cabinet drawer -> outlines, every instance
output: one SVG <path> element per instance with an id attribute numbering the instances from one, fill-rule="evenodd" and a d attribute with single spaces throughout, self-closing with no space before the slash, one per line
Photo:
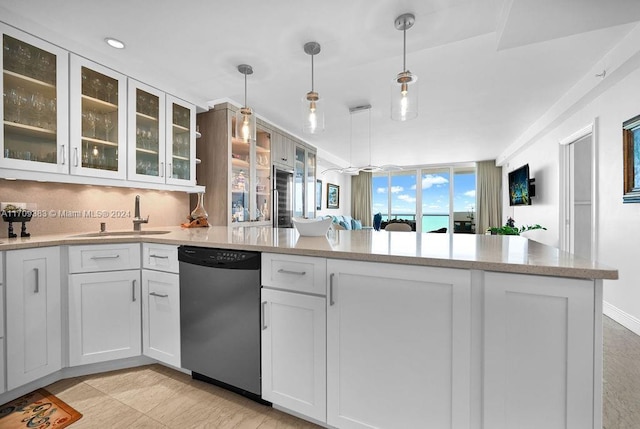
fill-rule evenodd
<path id="1" fill-rule="evenodd" d="M 262 285 L 266 287 L 271 287 L 288 290 L 324 295 L 326 294 L 326 259 L 322 258 L 290 255 L 286 255 L 262 253 Z"/>
<path id="2" fill-rule="evenodd" d="M 125 243 L 121 244 L 109 244 L 99 245 L 73 246 L 69 247 L 69 273 L 76 273 L 106 271 L 132 269 L 140 268 L 140 244 L 136 243 Z"/>
<path id="3" fill-rule="evenodd" d="M 177 253 L 177 246 L 168 245 L 143 243 L 142 247 L 143 255 L 142 262 L 143 268 L 174 273 L 179 273 Z"/>

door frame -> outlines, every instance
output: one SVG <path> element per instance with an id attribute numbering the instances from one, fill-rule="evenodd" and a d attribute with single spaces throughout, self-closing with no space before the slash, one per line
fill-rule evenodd
<path id="1" fill-rule="evenodd" d="M 592 122 L 559 141 L 559 239 L 560 249 L 568 252 L 571 248 L 571 218 L 572 212 L 571 203 L 569 200 L 571 183 L 570 160 L 570 145 L 586 137 L 591 136 L 591 168 L 592 172 L 591 181 L 591 210 L 592 224 L 591 247 L 591 256 L 592 260 L 598 260 L 598 162 L 598 118 L 596 117 Z"/>

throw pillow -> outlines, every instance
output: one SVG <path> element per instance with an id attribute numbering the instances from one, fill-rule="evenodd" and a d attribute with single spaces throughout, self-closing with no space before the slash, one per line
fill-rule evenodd
<path id="1" fill-rule="evenodd" d="M 340 221 L 339 224 L 340 225 L 346 230 L 351 230 L 351 224 L 344 221 Z"/>
<path id="2" fill-rule="evenodd" d="M 360 220 L 352 219 L 351 224 L 352 222 L 352 229 L 355 230 L 361 230 L 362 228 L 362 223 Z"/>

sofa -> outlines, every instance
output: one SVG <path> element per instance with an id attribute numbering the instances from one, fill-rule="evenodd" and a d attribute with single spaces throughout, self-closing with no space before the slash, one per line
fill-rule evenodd
<path id="1" fill-rule="evenodd" d="M 332 223 L 333 229 L 355 230 L 368 229 L 372 227 L 365 227 L 363 228 L 361 220 L 354 219 L 350 216 L 340 215 L 335 216 L 329 216 L 333 218 Z"/>

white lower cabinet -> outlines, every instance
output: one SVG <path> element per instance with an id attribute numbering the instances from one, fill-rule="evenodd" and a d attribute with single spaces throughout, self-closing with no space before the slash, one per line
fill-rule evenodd
<path id="1" fill-rule="evenodd" d="M 140 269 L 120 271 L 73 274 L 69 276 L 69 343 L 70 351 L 69 360 L 71 366 L 100 362 L 116 359 L 136 356 L 141 354 L 141 302 Z"/>
<path id="2" fill-rule="evenodd" d="M 330 283 L 327 298 L 327 423 L 338 428 L 470 428 L 470 411 L 471 355 L 470 290 L 471 278 L 469 270 L 461 270 L 349 261 L 327 260 L 327 271 Z"/>
<path id="3" fill-rule="evenodd" d="M 592 280 L 584 280 L 501 273 L 485 273 L 483 408 L 483 427 L 497 429 L 524 428 L 567 429 L 601 428 L 601 397 L 598 393 L 601 385 L 601 362 L 594 362 L 594 356 L 602 356 L 595 342 L 593 327 L 601 326 L 601 308 L 595 308 L 596 303 L 600 303 L 601 284 Z"/>
<path id="4" fill-rule="evenodd" d="M 142 318 L 143 340 L 143 351 L 144 355 L 176 367 L 180 367 L 180 305 L 179 274 L 142 269 Z"/>
<path id="5" fill-rule="evenodd" d="M 262 288 L 262 397 L 266 400 L 319 421 L 326 422 L 326 316 L 325 297 Z"/>
<path id="6" fill-rule="evenodd" d="M 7 251 L 6 256 L 6 321 L 7 390 L 10 390 L 57 371 L 61 369 L 62 364 L 60 290 L 60 255 L 58 246 L 41 248 Z"/>

